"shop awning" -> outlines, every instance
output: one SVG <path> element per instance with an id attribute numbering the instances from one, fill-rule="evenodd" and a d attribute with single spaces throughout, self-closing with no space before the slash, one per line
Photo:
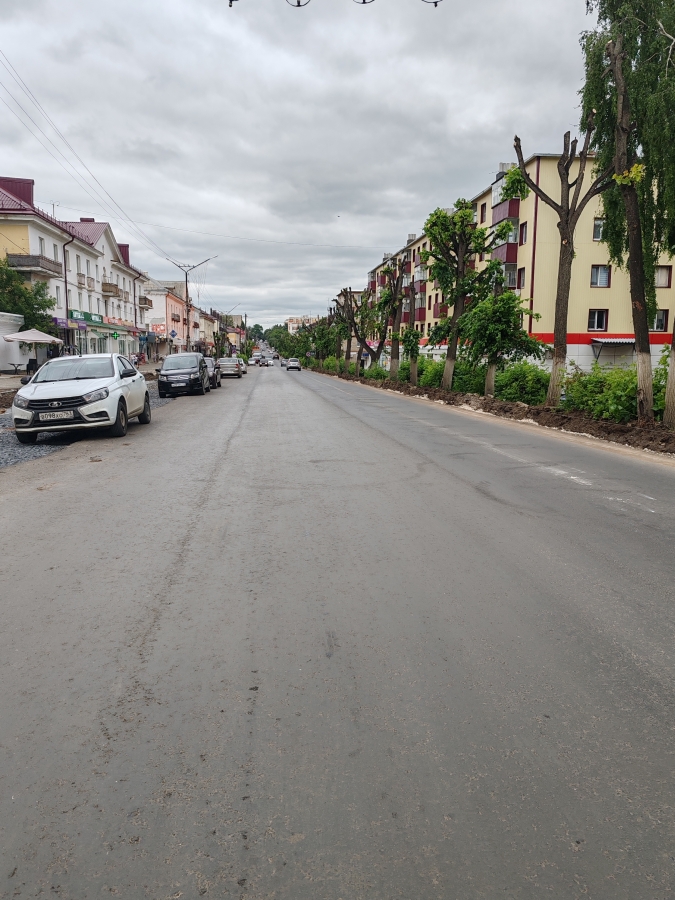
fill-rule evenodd
<path id="1" fill-rule="evenodd" d="M 591 345 L 595 359 L 598 360 L 603 347 L 622 346 L 635 346 L 635 338 L 609 338 L 592 338 Z"/>

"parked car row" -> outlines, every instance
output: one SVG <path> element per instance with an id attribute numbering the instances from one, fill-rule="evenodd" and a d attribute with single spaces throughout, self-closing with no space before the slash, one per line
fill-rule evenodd
<path id="1" fill-rule="evenodd" d="M 160 397 L 184 393 L 207 393 L 213 388 L 221 388 L 223 376 L 242 377 L 247 371 L 244 361 L 233 357 L 227 357 L 216 360 L 195 352 L 193 353 L 178 353 L 167 356 L 158 372 L 158 391 Z"/>

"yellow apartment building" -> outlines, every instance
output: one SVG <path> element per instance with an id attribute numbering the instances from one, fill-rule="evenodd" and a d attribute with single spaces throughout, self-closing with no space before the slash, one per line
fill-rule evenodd
<path id="1" fill-rule="evenodd" d="M 568 322 L 568 358 L 587 370 L 597 358 L 602 363 L 626 365 L 633 360 L 634 344 L 628 272 L 610 264 L 608 250 L 601 240 L 603 224 L 601 198 L 594 198 L 582 213 L 575 234 L 575 257 L 572 274 Z M 554 316 L 560 240 L 555 212 L 532 192 L 525 200 L 501 200 L 503 179 L 509 166 L 503 163 L 492 184 L 473 199 L 476 224 L 491 228 L 508 219 L 512 226 L 508 240 L 493 252 L 492 257 L 500 260 L 504 267 L 507 285 L 518 293 L 532 313 L 541 314 L 539 321 L 530 316 L 525 323 L 529 332 L 548 343 L 553 343 Z M 657 362 L 664 344 L 670 342 L 672 335 L 672 317 L 675 307 L 672 279 L 672 260 L 663 257 L 657 270 L 657 296 L 658 312 L 651 331 L 652 359 Z M 557 167 L 559 156 L 555 154 L 539 154 L 529 158 L 526 163 L 528 172 L 536 184 L 557 201 L 560 197 L 560 183 Z M 591 184 L 591 172 L 586 174 L 585 187 Z"/>

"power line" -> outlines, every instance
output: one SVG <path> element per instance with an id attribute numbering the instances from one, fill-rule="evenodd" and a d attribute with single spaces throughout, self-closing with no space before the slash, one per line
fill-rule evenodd
<path id="1" fill-rule="evenodd" d="M 4 82 L 0 81 L 0 84 L 16 105 L 32 123 L 61 157 L 72 171 L 66 168 L 31 130 L 24 120 L 3 100 L 4 104 L 36 139 L 93 200 L 98 201 L 113 219 L 121 221 L 115 208 L 121 212 L 125 221 L 129 224 L 137 239 L 149 249 L 165 258 L 167 254 L 156 242 L 142 231 L 128 214 L 104 187 L 75 150 L 30 90 L 4 53 L 0 49 L 0 63 L 19 86 L 88 174 L 113 204 L 111 208 L 98 189 L 90 184 L 86 184 L 84 177 L 49 136 L 32 117 L 12 93 Z M 92 196 L 92 189 L 97 196 Z"/>
<path id="2" fill-rule="evenodd" d="M 285 241 L 273 239 L 260 239 L 222 233 L 209 232 L 145 222 L 140 222 L 141 225 L 203 236 L 212 236 L 248 242 L 265 243 L 293 246 L 342 249 L 387 250 L 390 245 L 346 245 L 292 241 Z M 95 214 L 90 211 L 77 208 L 62 206 L 63 209 L 69 209 L 73 211 L 87 213 L 91 215 Z"/>

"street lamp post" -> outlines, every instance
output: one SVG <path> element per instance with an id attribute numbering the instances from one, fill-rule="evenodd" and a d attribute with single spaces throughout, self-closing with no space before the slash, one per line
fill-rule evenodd
<path id="1" fill-rule="evenodd" d="M 190 272 L 203 265 L 207 262 L 218 257 L 216 256 L 208 258 L 197 264 L 190 266 L 186 264 L 180 264 L 168 259 L 166 259 L 185 273 L 185 298 L 187 317 L 186 351 L 190 351 L 191 341 L 190 335 L 191 333 L 191 324 L 190 317 L 191 305 L 189 295 L 188 276 Z"/>

